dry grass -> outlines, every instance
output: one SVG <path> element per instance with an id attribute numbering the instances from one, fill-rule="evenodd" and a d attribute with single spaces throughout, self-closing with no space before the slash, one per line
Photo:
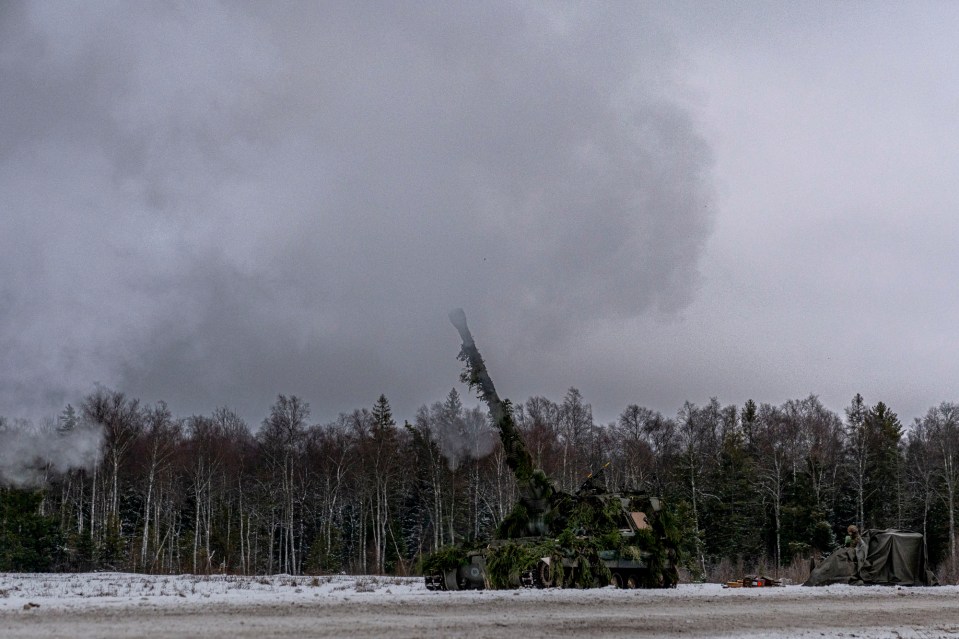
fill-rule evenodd
<path id="1" fill-rule="evenodd" d="M 941 585 L 955 585 L 959 584 L 959 558 L 948 557 L 937 566 L 934 572 Z"/>
<path id="2" fill-rule="evenodd" d="M 783 569 L 781 576 L 780 576 L 784 583 L 793 584 L 802 584 L 807 580 L 811 572 L 810 567 L 810 558 L 798 555 L 793 558 L 791 563 Z"/>
<path id="3" fill-rule="evenodd" d="M 717 563 L 707 566 L 706 574 L 704 581 L 708 583 L 724 583 L 736 579 L 740 579 L 749 572 L 740 557 L 734 562 L 728 558 L 724 558 Z"/>

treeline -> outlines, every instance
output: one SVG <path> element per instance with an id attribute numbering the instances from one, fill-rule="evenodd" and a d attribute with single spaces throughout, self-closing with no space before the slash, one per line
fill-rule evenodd
<path id="1" fill-rule="evenodd" d="M 419 557 L 441 546 L 488 536 L 516 501 L 515 485 L 485 411 L 464 406 L 455 389 L 442 401 L 420 408 L 414 419 L 397 425 L 386 397 L 324 425 L 310 422 L 310 406 L 299 397 L 280 395 L 262 424 L 254 430 L 228 408 L 184 419 L 176 418 L 165 404 L 146 405 L 121 393 L 98 388 L 75 409 L 69 405 L 55 422 L 33 429 L 49 442 L 83 432 L 102 437 L 87 468 L 62 472 L 42 460 L 42 450 L 31 464 L 39 488 L 7 484 L 0 488 L 0 570 L 41 571 L 119 570 L 158 573 L 414 573 Z M 512 408 L 534 460 L 563 490 L 574 491 L 589 473 L 610 462 L 604 473 L 608 487 L 644 488 L 676 505 L 686 531 L 688 567 L 695 576 L 706 575 L 723 561 L 777 569 L 792 561 L 836 548 L 850 523 L 863 528 L 899 527 L 926 533 L 932 566 L 956 557 L 956 494 L 959 489 L 959 405 L 943 403 L 906 428 L 883 402 L 870 406 L 857 394 L 840 418 L 812 396 L 777 406 L 748 401 L 743 407 L 686 403 L 674 417 L 630 404 L 613 424 L 599 425 L 578 390 L 570 389 L 561 403 L 537 396 Z M 27 426 L 0 421 L 0 448 Z"/>

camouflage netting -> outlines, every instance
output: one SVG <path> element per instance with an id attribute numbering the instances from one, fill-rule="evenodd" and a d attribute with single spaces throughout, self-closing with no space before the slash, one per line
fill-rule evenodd
<path id="1" fill-rule="evenodd" d="M 490 587 L 497 589 L 516 587 L 520 584 L 521 575 L 526 572 L 535 570 L 542 558 L 548 556 L 552 556 L 556 551 L 555 543 L 545 540 L 538 540 L 528 544 L 520 542 L 512 542 L 490 547 L 486 555 L 486 568 Z"/>
<path id="2" fill-rule="evenodd" d="M 419 569 L 422 574 L 440 573 L 441 574 L 467 564 L 468 562 L 468 550 L 460 546 L 453 545 L 441 548 L 432 553 L 423 556 L 420 561 Z"/>
<path id="3" fill-rule="evenodd" d="M 541 585 L 584 588 L 607 585 L 612 574 L 602 559 L 625 559 L 645 562 L 648 567 L 640 584 L 646 587 L 674 586 L 678 581 L 676 548 L 680 534 L 669 509 L 663 508 L 650 516 L 651 528 L 637 531 L 633 537 L 623 536 L 620 532 L 618 518 L 622 514 L 615 501 L 609 500 L 598 505 L 585 500 L 576 502 L 567 518 L 567 527 L 556 537 L 525 537 L 508 533 L 526 529 L 526 511 L 519 503 L 502 523 L 496 540 L 471 546 L 452 546 L 443 548 L 425 557 L 420 567 L 424 574 L 445 572 L 468 564 L 471 553 L 485 556 L 488 587 L 496 589 L 517 588 L 521 582 L 521 575 L 529 573 L 540 577 L 540 562 L 549 557 L 549 582 Z"/>
<path id="4" fill-rule="evenodd" d="M 918 586 L 938 585 L 938 581 L 933 573 L 927 569 L 925 541 L 922 534 L 891 529 L 883 530 L 868 530 L 863 533 L 859 542 L 854 548 L 842 548 L 833 553 L 814 569 L 803 586 L 820 586 L 839 583 L 857 585 L 895 585 Z"/>

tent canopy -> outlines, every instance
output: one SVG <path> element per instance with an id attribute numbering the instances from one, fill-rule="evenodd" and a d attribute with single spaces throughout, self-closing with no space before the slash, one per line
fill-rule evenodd
<path id="1" fill-rule="evenodd" d="M 938 585 L 936 578 L 927 568 L 926 550 L 923 536 L 919 533 L 902 531 L 894 529 L 880 530 L 871 529 L 864 532 L 856 548 L 842 548 L 825 559 L 822 564 L 814 569 L 804 586 L 819 586 L 839 583 L 861 585 Z"/>

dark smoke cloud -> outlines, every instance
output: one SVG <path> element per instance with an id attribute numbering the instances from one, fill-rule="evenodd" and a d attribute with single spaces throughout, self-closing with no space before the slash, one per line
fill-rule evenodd
<path id="1" fill-rule="evenodd" d="M 79 3 L 4 3 L 0 15 L 0 272 L 0 415 L 52 414 L 100 382 L 152 401 L 165 398 L 177 412 L 205 412 L 227 403 L 254 420 L 264 415 L 277 392 L 302 394 L 322 417 L 367 404 L 384 391 L 400 416 L 445 394 L 456 379 L 458 339 L 445 318 L 452 306 L 465 306 L 487 357 L 518 363 L 510 375 L 554 376 L 547 353 L 563 349 L 570 335 L 599 323 L 685 308 L 695 291 L 699 258 L 710 229 L 709 150 L 677 99 L 676 54 L 652 12 L 600 5 L 431 4 Z"/>

